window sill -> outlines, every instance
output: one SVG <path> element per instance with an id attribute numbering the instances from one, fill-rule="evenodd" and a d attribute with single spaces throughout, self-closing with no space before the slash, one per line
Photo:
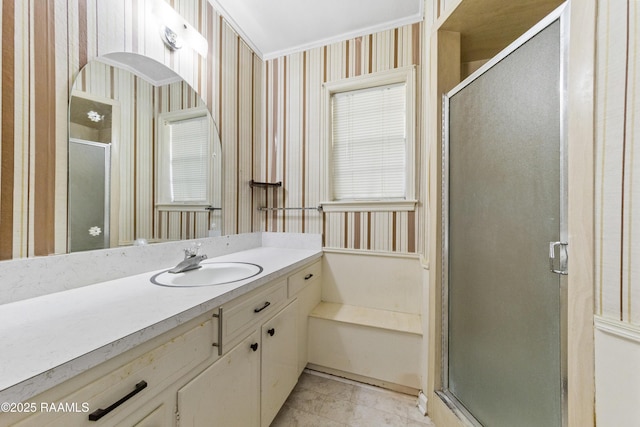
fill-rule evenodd
<path id="1" fill-rule="evenodd" d="M 207 204 L 156 204 L 156 208 L 160 211 L 207 211 L 207 207 L 211 205 Z"/>
<path id="2" fill-rule="evenodd" d="M 415 211 L 417 200 L 392 200 L 390 201 L 341 201 L 321 202 L 323 212 L 381 212 L 404 211 Z"/>

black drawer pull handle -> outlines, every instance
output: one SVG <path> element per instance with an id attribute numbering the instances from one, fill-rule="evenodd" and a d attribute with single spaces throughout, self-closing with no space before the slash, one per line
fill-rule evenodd
<path id="1" fill-rule="evenodd" d="M 250 345 L 250 347 L 254 352 L 257 351 L 258 347 L 258 343 L 254 343 Z"/>
<path id="2" fill-rule="evenodd" d="M 258 313 L 267 308 L 270 304 L 269 300 L 268 302 L 267 300 L 262 307 L 254 309 L 254 313 Z"/>
<path id="3" fill-rule="evenodd" d="M 275 332 L 275 329 L 273 328 L 271 328 L 267 330 L 267 332 L 270 336 L 274 336 Z"/>
<path id="4" fill-rule="evenodd" d="M 135 385 L 135 389 L 131 392 L 122 398 L 105 409 L 98 409 L 89 415 L 88 418 L 91 421 L 97 421 L 137 394 L 147 387 L 147 381 L 141 381 Z"/>
<path id="5" fill-rule="evenodd" d="M 307 274 L 304 279 L 304 280 L 308 280 L 313 277 L 313 274 L 309 273 L 311 274 Z"/>

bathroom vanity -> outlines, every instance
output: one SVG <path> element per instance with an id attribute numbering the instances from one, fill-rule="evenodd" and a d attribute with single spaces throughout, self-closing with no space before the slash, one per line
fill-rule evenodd
<path id="1" fill-rule="evenodd" d="M 2 362 L 12 361 L 2 368 L 0 402 L 7 402 L 0 413 L 0 425 L 35 426 L 103 426 L 126 425 L 144 426 L 213 425 L 268 426 L 290 393 L 307 362 L 307 318 L 321 298 L 321 249 L 259 247 L 213 258 L 209 261 L 254 263 L 264 268 L 261 273 L 246 280 L 214 286 L 168 287 L 151 283 L 150 278 L 156 271 L 11 303 L 0 306 L 0 320 L 7 322 L 13 337 L 4 332 Z"/>

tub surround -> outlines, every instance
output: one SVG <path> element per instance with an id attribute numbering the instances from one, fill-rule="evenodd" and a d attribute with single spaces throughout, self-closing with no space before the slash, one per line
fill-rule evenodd
<path id="1" fill-rule="evenodd" d="M 78 374 L 141 344 L 220 305 L 287 274 L 322 256 L 320 235 L 257 233 L 255 234 L 203 239 L 202 253 L 209 255 L 209 261 L 254 263 L 263 266 L 263 272 L 257 276 L 234 283 L 208 287 L 174 288 L 153 285 L 149 279 L 155 273 L 170 267 L 181 258 L 175 255 L 175 250 L 184 247 L 186 242 L 49 257 L 76 267 L 71 270 L 58 266 L 55 273 L 41 269 L 50 265 L 41 259 L 10 261 L 30 271 L 23 276 L 38 274 L 57 285 L 50 287 L 55 290 L 39 296 L 0 305 L 0 339 L 3 343 L 3 351 L 0 357 L 0 401 L 9 402 L 24 401 Z M 120 262 L 124 265 L 116 272 L 124 277 L 92 284 L 80 285 L 68 290 L 57 284 L 74 275 L 83 275 L 78 269 L 80 255 L 85 255 L 82 270 L 108 270 Z M 146 251 L 164 252 L 170 260 L 155 260 L 164 263 L 142 274 L 139 270 L 149 265 L 148 257 L 154 256 Z M 6 276 L 8 268 L 3 265 Z M 94 277 L 96 272 L 86 275 Z"/>

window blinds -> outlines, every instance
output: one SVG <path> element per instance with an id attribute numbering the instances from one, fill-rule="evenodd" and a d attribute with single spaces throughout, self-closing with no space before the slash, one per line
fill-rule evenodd
<path id="1" fill-rule="evenodd" d="M 359 200 L 404 199 L 406 186 L 406 84 L 402 83 L 334 94 L 332 98 L 331 112 L 332 128 L 332 157 L 333 200 Z"/>
<path id="2" fill-rule="evenodd" d="M 197 202 L 206 203 L 208 199 L 209 163 L 209 143 L 208 120 L 205 116 L 185 120 L 170 122 L 170 158 L 169 162 L 171 202 L 192 203 Z"/>

